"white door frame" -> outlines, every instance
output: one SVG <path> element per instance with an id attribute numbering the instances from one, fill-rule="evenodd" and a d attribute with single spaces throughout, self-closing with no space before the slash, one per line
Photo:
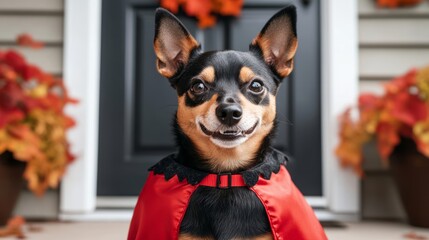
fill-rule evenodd
<path id="1" fill-rule="evenodd" d="M 69 168 L 61 186 L 60 205 L 61 218 L 74 220 L 97 219 L 110 219 L 122 216 L 129 217 L 129 214 L 121 215 L 113 212 L 100 214 L 97 208 L 96 188 L 97 180 L 99 91 L 101 12 L 101 0 L 65 0 L 65 17 L 64 78 L 72 96 L 80 99 L 80 104 L 67 109 L 68 113 L 75 117 L 78 124 L 69 134 L 73 152 L 77 154 L 77 159 Z M 322 71 L 322 142 L 323 198 L 308 198 L 310 204 L 326 207 L 329 214 L 339 215 L 350 214 L 358 217 L 360 209 L 360 188 L 358 179 L 350 170 L 346 170 L 340 167 L 338 161 L 334 155 L 333 150 L 337 142 L 337 117 L 346 107 L 356 102 L 358 91 L 358 69 L 357 0 L 346 1 L 342 0 L 325 0 L 321 2 L 321 7 Z"/>
<path id="2" fill-rule="evenodd" d="M 338 141 L 338 118 L 340 114 L 346 108 L 356 103 L 358 96 L 359 89 L 358 80 L 358 0 L 323 0 L 321 3 L 321 12 L 322 24 L 321 28 L 322 42 L 321 64 L 322 76 L 322 134 L 323 178 L 324 192 L 328 202 L 328 208 L 331 212 L 343 214 L 350 213 L 358 215 L 360 212 L 360 183 L 358 177 L 353 173 L 351 169 L 345 169 L 341 167 L 338 160 L 334 154 L 334 149 Z"/>
<path id="3" fill-rule="evenodd" d="M 97 174 L 98 146 L 99 85 L 100 55 L 101 11 L 101 0 L 65 0 L 64 43 L 64 80 L 69 90 L 70 95 L 80 100 L 79 105 L 67 107 L 67 112 L 75 118 L 77 125 L 69 131 L 68 136 L 71 143 L 72 152 L 78 155 L 76 160 L 69 168 L 61 184 L 60 205 L 60 213 L 80 214 L 91 213 L 95 211 Z"/>

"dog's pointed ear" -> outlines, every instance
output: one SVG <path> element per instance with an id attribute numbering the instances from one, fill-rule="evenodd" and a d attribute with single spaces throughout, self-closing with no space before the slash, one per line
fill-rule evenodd
<path id="1" fill-rule="evenodd" d="M 199 47 L 198 43 L 184 26 L 175 16 L 165 9 L 157 8 L 155 16 L 155 28 L 154 49 L 157 57 L 156 64 L 158 72 L 165 77 L 170 78 L 174 76 L 182 67 L 188 63 L 191 54 L 193 50 Z"/>
<path id="2" fill-rule="evenodd" d="M 278 12 L 269 20 L 258 35 L 253 40 L 249 47 L 250 51 L 259 54 L 275 73 L 278 77 L 283 78 L 289 75 L 293 69 L 294 58 L 298 45 L 298 41 L 296 27 L 296 9 L 294 5 L 289 5 Z"/>

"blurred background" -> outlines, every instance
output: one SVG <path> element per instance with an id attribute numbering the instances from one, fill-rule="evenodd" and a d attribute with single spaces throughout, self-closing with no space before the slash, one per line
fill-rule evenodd
<path id="1" fill-rule="evenodd" d="M 429 71 L 425 68 L 429 63 L 429 2 L 416 0 L 219 0 L 0 0 L 0 238 L 11 239 L 25 236 L 29 239 L 125 239 L 133 208 L 147 175 L 147 168 L 175 149 L 170 123 L 176 107 L 176 94 L 167 81 L 156 72 L 153 48 L 154 10 L 160 5 L 174 12 L 202 45 L 204 51 L 228 49 L 246 51 L 249 44 L 272 15 L 288 3 L 297 5 L 299 46 L 293 74 L 282 84 L 277 98 L 279 127 L 274 147 L 290 154 L 293 158 L 288 167 L 293 179 L 322 222 L 330 239 L 429 239 L 429 191 L 425 185 L 429 180 L 429 119 L 428 115 Z M 348 115 L 343 113 L 351 106 L 359 106 Z"/>

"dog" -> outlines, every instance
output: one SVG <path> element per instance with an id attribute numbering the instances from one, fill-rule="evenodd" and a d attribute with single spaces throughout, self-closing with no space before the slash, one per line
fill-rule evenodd
<path id="1" fill-rule="evenodd" d="M 128 240 L 197 239 L 217 239 L 221 240 L 240 239 L 273 239 L 312 240 L 327 239 L 322 227 L 302 195 L 292 182 L 286 168 L 287 157 L 270 146 L 276 127 L 276 94 L 283 79 L 291 73 L 298 44 L 295 6 L 288 5 L 273 16 L 249 45 L 249 52 L 225 51 L 200 52 L 201 46 L 177 18 L 165 9 L 156 10 L 154 49 L 157 57 L 156 64 L 158 72 L 168 80 L 178 94 L 178 108 L 173 123 L 179 152 L 166 157 L 149 169 L 150 173 L 136 205 L 128 236 Z"/>

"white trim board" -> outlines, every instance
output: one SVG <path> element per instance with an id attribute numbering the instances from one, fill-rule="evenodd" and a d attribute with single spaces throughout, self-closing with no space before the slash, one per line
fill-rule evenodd
<path id="1" fill-rule="evenodd" d="M 321 9 L 322 25 L 321 29 L 322 41 L 321 65 L 322 75 L 322 138 L 323 182 L 324 196 L 327 198 L 329 209 L 336 213 L 349 213 L 358 214 L 360 211 L 360 185 L 358 177 L 349 169 L 345 169 L 341 167 L 338 160 L 334 154 L 334 150 L 338 140 L 338 117 L 342 111 L 356 102 L 358 93 L 358 11 L 357 0 L 346 1 L 342 0 L 326 0 L 321 2 Z"/>
<path id="2" fill-rule="evenodd" d="M 77 126 L 69 132 L 68 137 L 71 143 L 73 153 L 77 154 L 77 158 L 68 170 L 61 185 L 60 206 L 60 212 L 85 212 L 92 213 L 95 209 L 98 150 L 98 128 L 99 88 L 100 50 L 101 8 L 101 0 L 65 0 L 65 8 L 64 79 L 70 92 L 70 95 L 80 100 L 79 105 L 71 106 L 67 109 L 67 113 L 73 116 L 77 122 Z"/>
<path id="3" fill-rule="evenodd" d="M 91 219 L 94 215 L 108 218 L 108 214 L 98 215 L 100 211 L 96 209 L 97 204 L 96 187 L 97 165 L 99 76 L 101 16 L 101 0 L 66 0 L 65 9 L 65 32 L 64 77 L 72 96 L 79 98 L 82 102 L 77 108 L 73 107 L 68 112 L 74 116 L 78 122 L 77 128 L 69 133 L 74 152 L 78 153 L 78 159 L 70 168 L 62 184 L 60 203 L 61 216 L 75 216 L 75 219 Z M 322 205 L 335 217 L 346 215 L 358 216 L 360 209 L 360 190 L 358 178 L 349 170 L 342 169 L 332 152 L 337 142 L 337 116 L 348 106 L 356 101 L 358 92 L 358 24 L 357 0 L 346 1 L 342 0 L 327 0 L 321 2 L 321 26 L 322 48 L 321 58 L 322 80 L 322 133 L 323 185 L 324 197 L 317 199 L 308 199 L 311 205 Z"/>

